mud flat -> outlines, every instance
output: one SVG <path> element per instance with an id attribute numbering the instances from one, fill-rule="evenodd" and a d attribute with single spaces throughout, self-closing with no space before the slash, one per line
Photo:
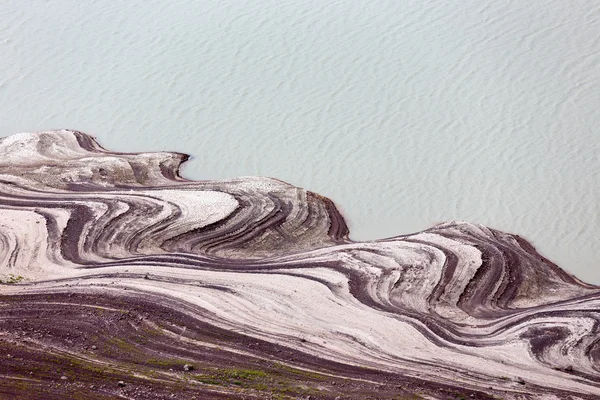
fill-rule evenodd
<path id="1" fill-rule="evenodd" d="M 597 399 L 600 395 L 600 288 L 580 281 L 540 255 L 523 237 L 455 220 L 418 233 L 372 242 L 350 242 L 345 221 L 329 199 L 274 179 L 250 177 L 219 181 L 187 181 L 177 174 L 186 155 L 173 153 L 127 154 L 107 151 L 85 133 L 67 130 L 14 135 L 0 140 L 0 313 L 0 395 L 11 398 L 207 398 L 419 399 Z"/>

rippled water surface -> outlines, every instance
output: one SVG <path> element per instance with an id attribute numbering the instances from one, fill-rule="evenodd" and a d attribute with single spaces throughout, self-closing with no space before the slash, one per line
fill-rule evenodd
<path id="1" fill-rule="evenodd" d="M 122 2 L 23 1 L 7 0 L 0 11 L 0 134 L 70 127 L 95 135 L 106 148 L 125 151 L 179 150 L 194 155 L 183 172 L 189 178 L 203 179 L 253 175 L 273 176 L 333 198 L 346 216 L 355 239 L 372 239 L 418 231 L 444 220 L 461 219 L 517 233 L 532 241 L 542 253 L 584 280 L 600 284 L 600 67 L 600 4 L 595 1 L 371 1 L 366 3 L 355 1 L 134 1 Z"/>

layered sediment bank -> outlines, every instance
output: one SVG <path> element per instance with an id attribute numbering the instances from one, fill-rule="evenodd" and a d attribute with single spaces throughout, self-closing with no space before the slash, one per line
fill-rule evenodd
<path id="1" fill-rule="evenodd" d="M 0 304 L 0 394 L 17 398 L 77 398 L 114 398 L 250 398 L 385 399 L 412 398 L 595 399 L 600 397 L 600 288 L 583 283 L 543 257 L 523 238 L 479 225 L 454 221 L 418 233 L 372 242 L 351 242 L 345 221 L 329 199 L 274 179 L 252 177 L 215 181 L 189 181 L 178 175 L 179 168 L 188 156 L 175 153 L 118 153 L 104 150 L 93 138 L 80 132 L 66 130 L 14 135 L 0 140 Z"/>

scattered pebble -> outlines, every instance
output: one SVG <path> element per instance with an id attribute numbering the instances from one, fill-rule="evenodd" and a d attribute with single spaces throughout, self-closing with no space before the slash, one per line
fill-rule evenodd
<path id="1" fill-rule="evenodd" d="M 525 383 L 525 380 L 524 379 L 520 377 L 516 377 L 516 382 L 522 385 L 526 384 Z"/>

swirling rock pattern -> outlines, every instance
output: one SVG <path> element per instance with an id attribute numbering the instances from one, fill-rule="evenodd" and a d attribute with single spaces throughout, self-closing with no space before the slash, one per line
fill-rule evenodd
<path id="1" fill-rule="evenodd" d="M 84 133 L 64 130 L 11 136 L 0 140 L 0 280 L 0 354 L 1 394 L 15 398 L 115 398 L 307 398 L 363 398 L 600 399 L 600 288 L 583 283 L 538 254 L 528 242 L 518 236 L 463 222 L 444 223 L 419 233 L 359 244 L 348 239 L 347 226 L 331 200 L 274 179 L 249 177 L 228 180 L 191 182 L 177 173 L 186 155 L 173 153 L 134 154 L 109 152 Z"/>

